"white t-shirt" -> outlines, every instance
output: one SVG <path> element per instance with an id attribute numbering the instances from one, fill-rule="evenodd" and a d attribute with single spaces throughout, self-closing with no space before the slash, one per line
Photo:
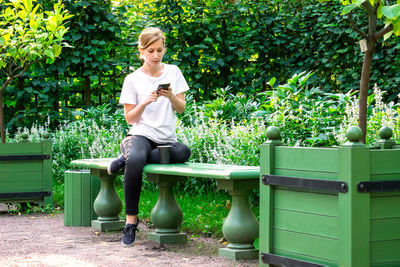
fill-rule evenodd
<path id="1" fill-rule="evenodd" d="M 161 84 L 169 83 L 172 90 L 175 95 L 187 91 L 189 87 L 183 75 L 177 66 L 163 63 L 163 72 L 161 76 L 157 77 L 153 77 L 146 74 L 140 68 L 126 77 L 124 81 L 119 102 L 121 104 L 130 104 L 137 105 L 144 100 L 145 100 L 150 93 L 157 89 L 158 85 Z M 175 113 L 168 98 L 160 96 L 155 103 L 154 102 L 147 105 L 138 123 L 133 124 L 129 132 L 132 135 L 141 135 L 146 137 L 159 144 L 177 141 L 176 132 L 176 120 Z"/>

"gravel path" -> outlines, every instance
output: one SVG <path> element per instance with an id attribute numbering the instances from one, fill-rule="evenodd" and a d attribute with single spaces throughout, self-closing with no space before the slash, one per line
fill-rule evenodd
<path id="1" fill-rule="evenodd" d="M 100 233 L 89 227 L 65 227 L 63 221 L 63 214 L 51 215 L 38 214 L 22 216 L 5 214 L 0 214 L 0 266 L 104 266 L 220 266 L 258 266 L 258 260 L 252 260 L 234 261 L 218 256 L 218 248 L 223 246 L 217 240 L 210 238 L 191 237 L 186 245 L 166 245 L 160 246 L 156 243 L 146 240 L 148 229 L 143 223 L 139 225 L 140 230 L 137 235 L 137 241 L 133 247 L 125 248 L 121 245 L 121 232 Z"/>

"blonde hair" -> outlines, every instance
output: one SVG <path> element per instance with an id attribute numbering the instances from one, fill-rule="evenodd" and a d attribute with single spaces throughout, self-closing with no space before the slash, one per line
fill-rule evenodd
<path id="1" fill-rule="evenodd" d="M 145 28 L 141 33 L 139 37 L 139 41 L 138 48 L 141 49 L 145 49 L 152 44 L 158 40 L 162 40 L 163 46 L 165 50 L 165 38 L 164 34 L 159 28 L 153 27 L 148 27 L 150 28 Z"/>

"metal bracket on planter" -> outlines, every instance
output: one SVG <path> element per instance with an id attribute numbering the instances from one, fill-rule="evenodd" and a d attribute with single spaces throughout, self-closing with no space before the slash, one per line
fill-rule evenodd
<path id="1" fill-rule="evenodd" d="M 7 193 L 0 193 L 0 199 L 9 199 L 26 198 L 37 198 L 41 197 L 50 196 L 52 192 L 46 191 L 43 192 L 25 192 Z"/>
<path id="2" fill-rule="evenodd" d="M 9 155 L 5 156 L 0 156 L 0 161 L 8 161 L 25 160 L 43 160 L 50 159 L 50 155 Z"/>
<path id="3" fill-rule="evenodd" d="M 389 180 L 387 181 L 369 181 L 359 182 L 357 186 L 358 192 L 362 193 L 377 192 L 385 192 L 396 191 L 400 191 L 400 180 Z"/>
<path id="4" fill-rule="evenodd" d="M 303 261 L 286 257 L 276 255 L 267 253 L 261 253 L 261 258 L 262 262 L 267 264 L 280 266 L 291 267 L 323 267 L 324 265 L 317 264 L 305 261 Z"/>
<path id="5" fill-rule="evenodd" d="M 325 180 L 304 178 L 292 177 L 281 176 L 273 175 L 262 175 L 262 180 L 263 184 L 267 185 L 282 186 L 297 188 L 303 189 L 320 190 L 324 191 L 346 193 L 348 190 L 348 186 L 346 182 L 340 181 Z"/>

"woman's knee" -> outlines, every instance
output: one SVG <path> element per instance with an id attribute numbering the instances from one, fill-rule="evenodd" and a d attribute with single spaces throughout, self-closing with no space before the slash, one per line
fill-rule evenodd
<path id="1" fill-rule="evenodd" d="M 191 154 L 191 150 L 190 149 L 187 145 L 180 143 L 175 143 L 174 146 L 173 156 L 172 159 L 174 163 L 182 163 L 186 162 L 189 158 Z"/>

